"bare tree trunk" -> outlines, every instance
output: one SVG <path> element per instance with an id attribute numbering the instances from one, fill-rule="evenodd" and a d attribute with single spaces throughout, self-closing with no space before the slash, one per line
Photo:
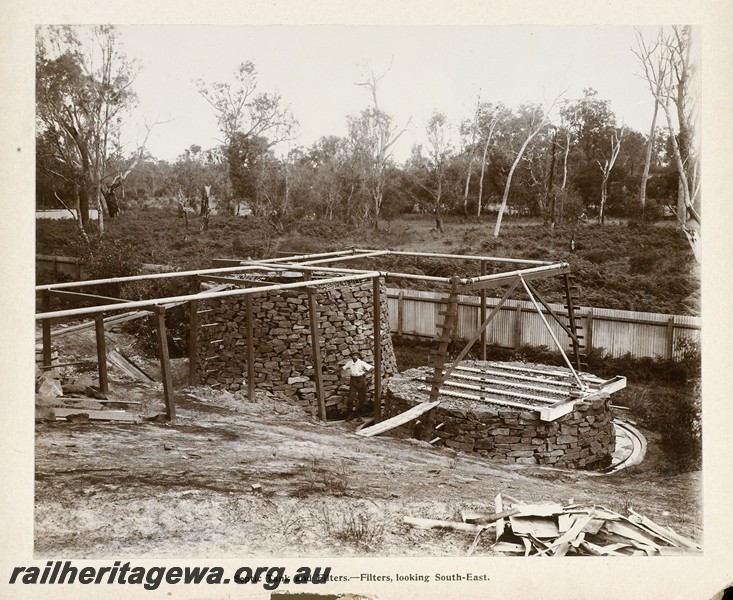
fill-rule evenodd
<path id="1" fill-rule="evenodd" d="M 639 202 L 641 210 L 641 219 L 643 223 L 645 218 L 646 194 L 647 183 L 650 169 L 651 157 L 654 143 L 656 122 L 659 104 L 655 98 L 655 103 L 653 117 L 651 125 L 649 137 L 646 150 L 645 162 L 640 184 L 639 198 Z"/>
<path id="2" fill-rule="evenodd" d="M 601 199 L 599 211 L 598 220 L 601 225 L 604 224 L 605 220 L 604 210 L 607 197 L 607 188 L 608 174 L 604 173 L 601 190 Z"/>
<path id="3" fill-rule="evenodd" d="M 505 211 L 508 199 L 513 174 L 521 159 L 526 148 L 530 142 L 539 132 L 540 128 L 538 128 L 535 132 L 528 135 L 520 149 L 510 169 L 505 186 L 501 204 L 498 215 L 493 235 L 495 237 L 499 236 L 503 215 Z"/>
<path id="4" fill-rule="evenodd" d="M 548 180 L 545 199 L 545 207 L 548 203 L 548 199 L 550 199 L 550 225 L 553 230 L 555 227 L 555 195 L 552 188 L 553 184 L 555 164 L 555 160 L 557 136 L 557 130 L 555 130 L 552 145 L 551 159 Z"/>
<path id="5" fill-rule="evenodd" d="M 561 189 L 564 190 L 566 189 L 568 172 L 568 160 L 570 145 L 570 141 L 571 137 L 569 132 L 566 132 L 566 144 L 564 156 L 563 171 L 563 179 Z"/>
<path id="6" fill-rule="evenodd" d="M 491 139 L 493 131 L 493 128 L 491 129 L 483 150 L 481 168 L 480 180 L 479 185 L 479 190 L 477 212 L 477 217 L 480 217 L 482 208 L 483 194 L 483 188 L 484 176 L 487 165 L 487 159 L 489 155 L 488 151 L 490 146 Z"/>

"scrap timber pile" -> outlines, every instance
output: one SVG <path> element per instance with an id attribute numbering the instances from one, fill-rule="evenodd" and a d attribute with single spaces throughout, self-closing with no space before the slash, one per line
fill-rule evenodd
<path id="1" fill-rule="evenodd" d="M 493 552 L 500 555 L 529 556 L 562 556 L 581 555 L 604 556 L 636 556 L 698 554 L 703 550 L 698 544 L 632 510 L 627 517 L 605 507 L 571 504 L 565 506 L 555 503 L 527 504 L 500 494 L 495 499 L 495 513 L 464 511 L 461 522 L 405 517 L 404 522 L 412 526 L 427 529 L 449 529 L 474 534 L 474 539 L 468 550 L 469 556 L 475 552 L 484 531 L 495 528 L 495 542 L 490 546 Z"/>

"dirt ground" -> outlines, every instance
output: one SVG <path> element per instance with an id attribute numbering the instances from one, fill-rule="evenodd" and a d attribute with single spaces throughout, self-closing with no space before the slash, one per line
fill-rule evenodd
<path id="1" fill-rule="evenodd" d="M 695 540 L 701 542 L 701 472 L 671 475 L 655 471 L 653 439 L 648 462 L 613 475 L 593 475 L 583 472 L 496 463 L 445 448 L 433 448 L 425 442 L 381 436 L 367 439 L 354 435 L 357 422 L 322 423 L 289 403 L 262 392 L 251 402 L 244 395 L 184 386 L 185 360 L 175 361 L 177 420 L 172 424 L 161 422 L 120 423 L 55 421 L 36 424 L 35 550 L 37 558 L 186 557 L 198 558 L 258 556 L 464 556 L 474 537 L 467 533 L 416 529 L 403 523 L 403 516 L 459 520 L 461 509 L 492 510 L 494 496 L 500 492 L 528 502 L 552 501 L 598 504 L 626 514 L 629 507 Z M 162 410 L 162 387 L 133 382 L 110 367 L 110 398 L 140 399 L 143 414 L 150 416 Z M 54 339 L 63 356 L 94 356 L 92 334 L 75 334 Z M 494 536 L 486 533 L 474 554 L 488 556 Z M 110 334 L 111 345 L 128 343 L 121 334 Z"/>

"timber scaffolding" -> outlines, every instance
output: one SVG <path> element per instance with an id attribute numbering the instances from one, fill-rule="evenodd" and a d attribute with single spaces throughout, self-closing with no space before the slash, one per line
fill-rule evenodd
<path id="1" fill-rule="evenodd" d="M 598 394 L 598 385 L 591 386 L 579 373 L 584 367 L 583 338 L 576 312 L 578 301 L 568 263 L 493 257 L 386 250 L 353 249 L 348 250 L 280 257 L 260 260 L 215 259 L 213 268 L 84 281 L 79 281 L 37 286 L 36 293 L 40 295 L 41 309 L 36 315 L 42 326 L 43 367 L 50 368 L 52 361 L 51 337 L 85 326 L 95 326 L 100 389 L 105 394 L 108 390 L 104 328 L 106 324 L 151 315 L 155 318 L 166 413 L 168 420 L 176 419 L 165 319 L 166 310 L 186 303 L 188 307 L 190 323 L 189 382 L 194 384 L 198 306 L 201 301 L 245 296 L 248 328 L 251 333 L 253 296 L 274 294 L 287 290 L 305 289 L 309 299 L 310 330 L 319 418 L 325 421 L 326 417 L 321 368 L 321 352 L 318 311 L 315 295 L 319 287 L 369 280 L 373 281 L 374 325 L 374 421 L 385 431 L 391 428 L 387 422 L 380 423 L 382 409 L 380 295 L 380 279 L 409 280 L 448 287 L 447 310 L 439 312 L 444 318 L 435 341 L 440 345 L 431 357 L 430 395 L 426 407 L 438 406 L 443 386 L 476 341 L 481 340 L 481 358 L 486 361 L 486 329 L 501 307 L 516 290 L 523 291 L 532 302 L 569 369 L 568 392 L 561 411 L 565 413 L 574 403 Z M 436 258 L 478 264 L 478 274 L 471 277 L 440 277 L 417 274 L 343 267 L 341 263 L 360 260 L 372 260 L 385 257 Z M 98 295 L 87 291 L 98 286 L 148 280 L 164 280 L 184 277 L 191 285 L 191 294 L 135 300 Z M 455 359 L 447 365 L 449 343 L 455 339 L 458 293 L 478 290 L 481 299 L 479 327 Z M 560 277 L 566 300 L 565 313 L 554 312 L 534 285 L 533 280 Z M 252 335 L 248 335 L 247 350 L 247 386 L 249 399 L 254 397 L 254 353 Z M 552 330 L 541 309 L 540 304 L 560 326 L 570 340 L 569 356 Z M 93 316 L 93 323 L 52 331 L 52 321 Z M 487 313 L 487 290 L 506 288 L 498 303 Z M 51 298 L 60 298 L 76 304 L 92 304 L 61 310 L 51 310 Z M 523 404 L 519 393 L 514 404 L 532 411 L 535 406 L 530 402 Z M 293 275 L 300 280 L 284 283 L 282 279 Z M 468 398 L 491 400 L 480 396 L 464 394 Z M 125 314 L 105 318 L 105 314 L 121 312 Z M 216 285 L 213 289 L 201 289 L 203 284 Z M 428 431 L 432 427 L 429 408 Z M 359 433 L 368 434 L 371 428 L 365 428 Z M 614 380 L 614 388 L 618 389 L 619 381 Z"/>

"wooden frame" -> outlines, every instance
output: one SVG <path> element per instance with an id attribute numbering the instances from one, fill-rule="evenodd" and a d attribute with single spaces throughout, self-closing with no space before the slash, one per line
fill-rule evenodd
<path id="1" fill-rule="evenodd" d="M 318 286 L 372 280 L 374 313 L 373 318 L 375 374 L 375 421 L 381 421 L 381 280 L 389 278 L 414 280 L 440 284 L 450 284 L 454 295 L 460 289 L 479 290 L 481 322 L 479 329 L 445 374 L 440 370 L 434 385 L 438 385 L 462 359 L 477 340 L 481 338 L 482 358 L 486 358 L 486 328 L 521 281 L 564 275 L 570 272 L 568 263 L 481 256 L 361 249 L 348 250 L 274 258 L 257 261 L 232 259 L 216 259 L 214 268 L 181 272 L 161 273 L 37 286 L 36 290 L 41 296 L 41 312 L 35 316 L 42 323 L 43 367 L 51 366 L 51 320 L 93 314 L 97 335 L 97 350 L 101 387 L 108 387 L 106 368 L 104 336 L 105 313 L 139 308 L 137 316 L 153 311 L 156 321 L 167 415 L 171 419 L 175 418 L 175 412 L 165 327 L 165 306 L 189 303 L 189 324 L 191 331 L 189 343 L 189 384 L 195 384 L 196 375 L 198 315 L 201 301 L 244 295 L 247 314 L 247 375 L 249 396 L 254 398 L 255 384 L 252 315 L 252 293 L 269 294 L 288 289 L 305 288 L 308 297 L 319 417 L 326 419 L 321 369 L 318 312 L 315 296 Z M 480 263 L 478 277 L 450 278 L 329 266 L 327 264 L 361 259 L 368 260 L 390 255 L 448 259 Z M 104 283 L 190 277 L 193 284 L 192 293 L 180 296 L 133 301 L 73 291 L 77 287 L 89 288 Z M 267 281 L 270 273 L 298 269 L 305 271 L 304 281 L 289 283 Z M 50 303 L 51 295 L 77 301 L 91 302 L 95 305 L 51 312 Z M 509 286 L 501 301 L 487 314 L 487 289 Z M 234 286 L 234 290 L 200 291 L 200 281 Z M 515 269 L 487 275 L 488 263 L 511 264 Z M 233 275 L 256 274 L 260 275 L 261 280 L 241 279 Z M 310 278 L 319 272 L 320 278 Z"/>

